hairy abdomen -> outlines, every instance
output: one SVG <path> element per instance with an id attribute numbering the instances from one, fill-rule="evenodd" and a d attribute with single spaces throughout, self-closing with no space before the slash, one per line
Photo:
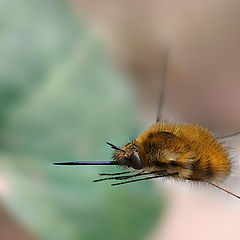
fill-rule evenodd
<path id="1" fill-rule="evenodd" d="M 217 141 L 210 132 L 200 127 L 191 125 L 181 125 L 157 123 L 150 127 L 136 139 L 135 144 L 138 146 L 139 154 L 143 162 L 144 168 L 151 170 L 164 169 L 169 173 L 177 172 L 176 177 L 197 181 L 212 180 L 218 182 L 223 180 L 231 173 L 231 163 L 229 155 L 227 151 L 220 142 Z"/>

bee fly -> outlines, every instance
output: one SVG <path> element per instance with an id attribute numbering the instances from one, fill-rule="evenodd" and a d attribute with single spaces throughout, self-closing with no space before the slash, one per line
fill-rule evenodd
<path id="1" fill-rule="evenodd" d="M 93 181 L 96 182 L 107 180 L 118 180 L 118 182 L 111 184 L 113 186 L 158 178 L 166 177 L 207 183 L 239 199 L 239 196 L 217 185 L 229 176 L 232 170 L 232 164 L 230 156 L 227 150 L 223 145 L 222 139 L 232 137 L 240 133 L 239 132 L 228 136 L 216 137 L 209 131 L 201 127 L 188 124 L 177 124 L 160 122 L 160 116 L 163 103 L 164 87 L 166 80 L 168 53 L 166 52 L 162 75 L 160 99 L 156 123 L 151 126 L 147 129 L 133 141 L 128 143 L 122 147 L 118 147 L 111 143 L 107 142 L 110 147 L 115 150 L 112 161 L 103 161 L 67 162 L 53 163 L 56 165 L 117 165 L 129 169 L 128 171 L 117 173 L 99 173 L 100 176 L 107 176 Z"/>

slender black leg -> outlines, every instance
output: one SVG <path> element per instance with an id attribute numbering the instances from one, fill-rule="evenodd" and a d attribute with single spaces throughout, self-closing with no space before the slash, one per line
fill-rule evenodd
<path id="1" fill-rule="evenodd" d="M 135 172 L 134 169 L 133 171 L 129 171 L 116 173 L 98 173 L 98 175 L 103 176 L 113 176 L 125 174 Z"/>
<path id="2" fill-rule="evenodd" d="M 239 199 L 240 199 L 240 196 L 237 195 L 224 188 L 217 185 L 213 183 L 206 180 L 204 181 L 211 185 L 229 194 Z"/>
<path id="3" fill-rule="evenodd" d="M 175 175 L 176 173 L 172 174 L 169 174 L 159 175 L 147 177 L 146 178 L 136 179 L 128 181 L 122 182 L 111 184 L 111 186 L 115 186 L 125 184 L 136 182 L 141 181 L 153 179 L 155 178 L 166 177 Z"/>
<path id="4" fill-rule="evenodd" d="M 130 178 L 139 176 L 149 174 L 151 173 L 144 173 L 144 171 L 142 171 L 138 173 L 133 175 L 119 176 L 114 177 L 110 177 L 99 179 L 93 180 L 93 182 L 98 182 L 108 180 L 124 180 Z"/>
<path id="5" fill-rule="evenodd" d="M 164 62 L 161 78 L 160 95 L 158 108 L 157 114 L 156 123 L 160 121 L 161 119 L 162 108 L 163 106 L 164 100 L 164 96 L 166 81 L 167 70 L 168 58 L 168 48 L 166 47 L 164 59 Z"/>
<path id="6" fill-rule="evenodd" d="M 236 136 L 240 134 L 240 132 L 235 132 L 237 133 L 228 134 L 230 135 L 220 136 L 216 138 L 221 139 L 230 138 Z"/>
<path id="7" fill-rule="evenodd" d="M 167 172 L 163 171 L 158 171 L 148 172 L 144 172 L 144 170 L 136 174 L 132 175 L 123 176 L 111 177 L 99 179 L 93 180 L 93 182 L 96 182 L 108 180 L 123 180 L 136 177 L 141 176 L 155 174 L 162 174 Z"/>

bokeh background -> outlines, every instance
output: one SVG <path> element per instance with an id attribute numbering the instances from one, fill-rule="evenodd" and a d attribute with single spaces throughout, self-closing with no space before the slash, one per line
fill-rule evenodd
<path id="1" fill-rule="evenodd" d="M 11 221 L 2 213 L 1 222 L 8 221 L 0 227 L 0 239 L 19 239 L 19 232 L 15 228 L 15 219 L 32 236 L 25 239 L 140 239 L 147 235 L 157 217 L 162 211 L 163 201 L 154 190 L 151 183 L 121 188 L 111 188 L 109 184 L 92 184 L 99 171 L 120 171 L 114 167 L 109 168 L 99 167 L 69 168 L 52 166 L 53 161 L 110 159 L 113 151 L 105 144 L 107 140 L 120 145 L 137 135 L 140 129 L 133 90 L 128 84 L 127 78 L 113 63 L 100 39 L 74 14 L 71 5 L 64 1 L 50 1 L 14 0 L 12 1 L 1 1 L 0 7 L 1 15 L 1 41 L 0 100 L 0 160 L 0 185 L 1 205 L 12 217 Z"/>
<path id="2" fill-rule="evenodd" d="M 136 136 L 148 125 L 155 121 L 160 90 L 163 58 L 166 46 L 170 49 L 163 115 L 163 119 L 201 124 L 218 134 L 231 133 L 240 129 L 239 91 L 240 87 L 240 53 L 239 40 L 240 2 L 232 0 L 212 1 L 189 0 L 179 1 L 124 1 L 50 0 L 46 1 L 34 0 L 0 0 L 0 7 L 0 239 L 6 240 L 13 239 L 79 239 L 83 240 L 108 239 L 114 240 L 154 239 L 239 239 L 238 221 L 240 214 L 239 202 L 226 195 L 210 189 L 210 194 L 185 185 L 165 182 L 161 186 L 158 181 L 136 183 L 112 189 L 107 182 L 96 184 L 90 182 L 96 178 L 98 172 L 117 171 L 117 167 L 58 167 L 51 164 L 56 161 L 93 160 L 109 160 L 113 151 L 104 142 L 109 141 L 121 146 Z M 236 170 L 234 181 L 227 186 L 236 193 L 240 192 L 238 174 Z M 239 137 L 230 143 L 238 156 Z"/>

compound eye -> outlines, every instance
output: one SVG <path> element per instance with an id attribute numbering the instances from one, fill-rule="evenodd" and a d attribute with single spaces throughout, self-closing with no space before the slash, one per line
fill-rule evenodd
<path id="1" fill-rule="evenodd" d="M 142 169 L 142 164 L 139 156 L 137 152 L 134 152 L 131 156 L 130 161 L 131 167 L 133 167 L 135 169 Z"/>

